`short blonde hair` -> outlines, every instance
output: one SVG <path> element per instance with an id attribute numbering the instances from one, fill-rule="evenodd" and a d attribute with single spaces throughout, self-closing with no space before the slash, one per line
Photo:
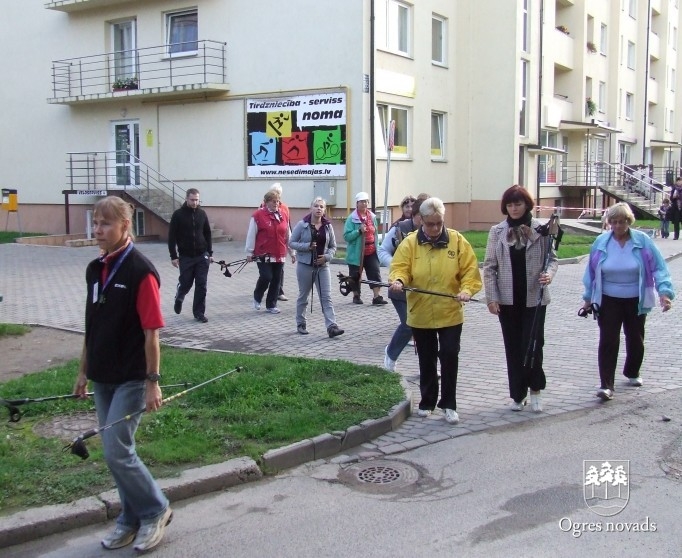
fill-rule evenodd
<path id="1" fill-rule="evenodd" d="M 323 198 L 319 196 L 318 196 L 314 198 L 311 203 L 310 206 L 312 208 L 316 202 L 322 202 L 324 205 L 326 211 L 327 204 L 326 200 Z"/>
<path id="2" fill-rule="evenodd" d="M 635 218 L 631 208 L 627 203 L 623 202 L 619 202 L 608 208 L 607 217 L 607 221 L 610 223 L 612 220 L 621 219 L 621 218 L 626 220 L 630 226 L 635 222 Z"/>

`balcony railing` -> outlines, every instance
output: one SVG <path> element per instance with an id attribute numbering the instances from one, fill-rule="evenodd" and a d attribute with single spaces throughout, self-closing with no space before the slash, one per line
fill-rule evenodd
<path id="1" fill-rule="evenodd" d="M 196 90 L 222 92 L 227 91 L 226 43 L 208 40 L 187 43 L 177 43 L 130 50 L 120 51 L 69 59 L 52 61 L 52 97 L 49 101 L 55 103 L 72 103 L 110 99 L 118 95 L 145 94 L 170 94 Z M 114 88 L 122 84 L 124 88 Z"/>

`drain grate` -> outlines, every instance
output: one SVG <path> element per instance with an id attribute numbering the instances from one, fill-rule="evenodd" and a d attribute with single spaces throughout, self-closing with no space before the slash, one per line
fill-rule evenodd
<path id="1" fill-rule="evenodd" d="M 383 466 L 371 466 L 359 471 L 356 476 L 360 481 L 368 483 L 385 484 L 394 482 L 399 480 L 401 476 L 401 472 L 393 467 Z"/>
<path id="2" fill-rule="evenodd" d="M 385 460 L 377 460 L 353 465 L 339 472 L 339 479 L 349 485 L 367 490 L 371 490 L 375 489 L 382 490 L 398 489 L 416 483 L 419 478 L 417 470 L 410 466 L 403 463 Z"/>

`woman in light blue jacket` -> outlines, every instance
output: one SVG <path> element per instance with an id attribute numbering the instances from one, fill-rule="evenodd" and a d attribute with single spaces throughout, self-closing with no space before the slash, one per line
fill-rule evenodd
<path id="1" fill-rule="evenodd" d="M 607 218 L 611 230 L 599 235 L 592 246 L 587 267 L 584 274 L 583 310 L 596 311 L 600 330 L 598 353 L 598 362 L 601 386 L 596 395 L 604 401 L 612 400 L 613 396 L 621 327 L 624 333 L 626 344 L 626 358 L 622 374 L 628 378 L 629 385 L 637 387 L 643 385 L 640 370 L 644 355 L 644 341 L 646 316 L 655 305 L 657 291 L 663 312 L 670 310 L 675 295 L 666 262 L 651 238 L 643 232 L 631 229 L 635 219 L 629 205 L 621 201 L 608 209 Z"/>
<path id="2" fill-rule="evenodd" d="M 307 334 L 306 310 L 312 289 L 316 285 L 323 312 L 325 323 L 329 337 L 337 337 L 345 332 L 336 325 L 336 318 L 331 298 L 331 276 L 329 264 L 336 251 L 336 241 L 331 221 L 325 217 L 326 203 L 324 199 L 316 196 L 311 205 L 311 212 L 295 225 L 289 241 L 289 247 L 298 253 L 296 273 L 299 287 L 296 311 L 297 329 L 299 334 Z"/>

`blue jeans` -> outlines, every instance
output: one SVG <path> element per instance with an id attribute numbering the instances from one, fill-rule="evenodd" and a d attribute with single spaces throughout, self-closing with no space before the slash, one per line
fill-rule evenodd
<path id="1" fill-rule="evenodd" d="M 396 329 L 387 348 L 386 352 L 391 360 L 396 361 L 405 347 L 412 337 L 412 328 L 406 324 L 407 310 L 407 303 L 405 300 L 390 298 L 399 317 L 400 323 Z"/>
<path id="2" fill-rule="evenodd" d="M 117 486 L 121 502 L 121 512 L 117 520 L 118 524 L 129 529 L 136 529 L 142 524 L 147 524 L 156 520 L 165 512 L 169 502 L 148 470 L 136 454 L 134 437 L 141 419 L 141 413 L 101 432 L 105 460 Z M 94 398 L 100 428 L 145 407 L 145 381 L 130 381 L 122 384 L 94 383 Z"/>

